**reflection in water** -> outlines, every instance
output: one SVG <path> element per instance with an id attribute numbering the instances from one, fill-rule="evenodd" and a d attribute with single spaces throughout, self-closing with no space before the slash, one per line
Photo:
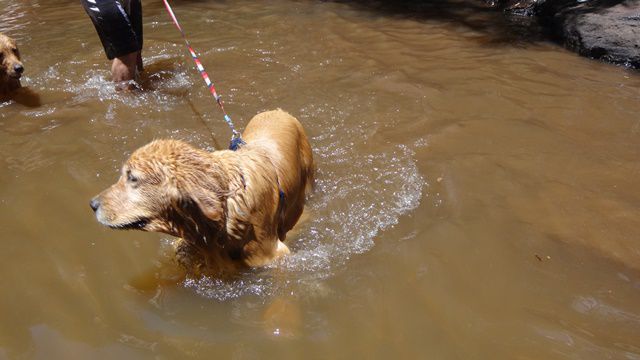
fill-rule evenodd
<path id="1" fill-rule="evenodd" d="M 15 40 L 22 41 L 29 39 L 26 29 L 31 22 L 33 14 L 32 10 L 27 1 L 2 1 L 2 12 L 0 15 L 0 32 L 10 34 Z"/>
<path id="2" fill-rule="evenodd" d="M 463 2 L 275 1 L 269 3 L 246 0 L 232 2 L 181 1 L 174 6 L 193 44 L 225 98 L 226 107 L 240 127 L 257 112 L 280 107 L 296 115 L 308 130 L 318 165 L 318 183 L 303 220 L 288 240 L 294 254 L 273 267 L 244 272 L 231 279 L 195 278 L 183 280 L 169 262 L 169 239 L 156 234 L 110 231 L 96 223 L 87 200 L 114 180 L 121 164 L 131 151 L 155 138 L 174 137 L 211 150 L 225 147 L 231 134 L 190 62 L 180 39 L 159 2 L 145 1 L 145 71 L 139 92 L 119 93 L 108 80 L 110 68 L 88 19 L 77 1 L 0 1 L 0 29 L 19 40 L 27 70 L 21 83 L 39 97 L 39 103 L 4 102 L 0 107 L 0 234 L 4 246 L 0 256 L 0 358 L 211 358 L 300 358 L 311 353 L 323 358 L 354 356 L 368 358 L 555 358 L 640 358 L 640 275 L 638 245 L 640 190 L 637 183 L 640 80 L 637 74 L 576 57 L 526 34 L 475 4 Z"/>

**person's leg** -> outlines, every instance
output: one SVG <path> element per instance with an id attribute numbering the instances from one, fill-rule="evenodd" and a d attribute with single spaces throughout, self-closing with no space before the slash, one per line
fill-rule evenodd
<path id="1" fill-rule="evenodd" d="M 139 52 L 134 52 L 113 59 L 111 71 L 112 71 L 112 81 L 117 82 L 121 82 L 125 81 L 134 80 L 136 76 L 136 71 L 138 60 Z"/>
<path id="2" fill-rule="evenodd" d="M 141 50 L 139 51 L 117 56 L 114 59 L 112 65 L 112 78 L 114 82 L 120 82 L 124 81 L 135 80 L 138 73 L 143 71 L 143 67 L 141 54 Z M 138 48 L 141 49 L 143 45 L 142 20 L 142 8 L 140 0 L 124 0 L 122 2 L 123 8 L 126 14 Z"/>
<path id="3" fill-rule="evenodd" d="M 131 22 L 133 30 L 136 35 L 136 39 L 140 50 L 137 57 L 137 68 L 138 72 L 143 72 L 143 63 L 141 54 L 141 50 L 143 46 L 143 35 L 142 12 L 142 7 L 141 0 L 129 0 L 128 12 Z"/>
<path id="4" fill-rule="evenodd" d="M 137 53 L 137 69 L 140 73 L 141 72 L 144 70 L 143 66 L 143 62 L 141 54 L 141 51 Z"/>
<path id="5" fill-rule="evenodd" d="M 136 75 L 136 66 L 141 72 L 141 57 L 140 53 L 142 45 L 142 12 L 140 0 L 132 0 L 125 5 L 132 14 L 129 14 L 118 0 L 82 0 L 85 9 L 94 24 L 104 48 L 108 59 L 112 60 L 112 81 L 119 82 L 133 80 Z"/>

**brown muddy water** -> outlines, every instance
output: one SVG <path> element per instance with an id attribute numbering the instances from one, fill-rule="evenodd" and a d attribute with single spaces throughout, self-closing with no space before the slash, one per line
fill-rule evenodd
<path id="1" fill-rule="evenodd" d="M 353 358 L 454 359 L 640 359 L 640 76 L 633 72 L 584 59 L 555 46 L 516 35 L 522 31 L 501 22 L 494 14 L 462 4 L 440 2 L 437 6 L 383 8 L 376 3 L 316 1 L 174 1 L 175 10 L 241 129 L 256 112 L 280 107 L 300 118 L 310 135 L 319 169 L 317 190 L 309 200 L 308 219 L 288 241 L 295 254 L 275 267 L 248 272 L 228 280 L 197 278 L 171 283 L 167 235 L 105 229 L 95 221 L 87 200 L 116 179 L 119 165 L 134 149 L 155 138 L 180 138 L 210 149 L 225 148 L 230 135 L 159 1 L 145 1 L 144 92 L 120 95 L 107 80 L 109 67 L 95 32 L 77 0 L 0 0 L 0 30 L 18 39 L 27 71 L 22 83 L 41 97 L 39 106 L 11 102 L 0 105 L 0 359 L 172 359 L 195 358 L 248 359 Z"/>

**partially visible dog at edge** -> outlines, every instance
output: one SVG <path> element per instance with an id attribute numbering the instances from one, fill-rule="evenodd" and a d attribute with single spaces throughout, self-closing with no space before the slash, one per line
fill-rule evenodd
<path id="1" fill-rule="evenodd" d="M 0 34 L 0 101 L 10 99 L 14 92 L 21 87 L 20 80 L 19 80 L 24 70 L 24 66 L 20 59 L 20 54 L 15 41 L 11 38 L 1 33 Z"/>
<path id="2" fill-rule="evenodd" d="M 186 271 L 199 273 L 206 272 L 223 273 L 236 271 L 243 268 L 264 266 L 289 253 L 289 249 L 283 242 L 302 214 L 306 195 L 314 182 L 314 164 L 310 145 L 301 123 L 288 113 L 279 109 L 258 114 L 248 124 L 242 136 L 246 144 L 236 151 L 226 150 L 210 152 L 196 148 L 184 142 L 175 140 L 156 140 L 136 150 L 124 164 L 118 181 L 90 201 L 98 222 L 115 229 L 135 229 L 165 233 L 178 237 L 175 247 L 177 261 Z"/>

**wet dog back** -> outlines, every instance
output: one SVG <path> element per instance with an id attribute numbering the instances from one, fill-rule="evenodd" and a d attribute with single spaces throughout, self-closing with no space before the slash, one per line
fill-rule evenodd
<path id="1" fill-rule="evenodd" d="M 284 111 L 278 110 L 259 114 L 254 117 L 248 125 L 243 135 L 248 144 L 248 149 L 261 149 L 269 154 L 269 158 L 273 164 L 277 174 L 279 186 L 284 196 L 284 208 L 282 221 L 279 227 L 279 238 L 284 242 L 286 233 L 295 225 L 303 211 L 305 196 L 313 185 L 315 172 L 311 148 L 303 128 L 299 121 Z M 277 122 L 281 126 L 274 126 Z"/>

